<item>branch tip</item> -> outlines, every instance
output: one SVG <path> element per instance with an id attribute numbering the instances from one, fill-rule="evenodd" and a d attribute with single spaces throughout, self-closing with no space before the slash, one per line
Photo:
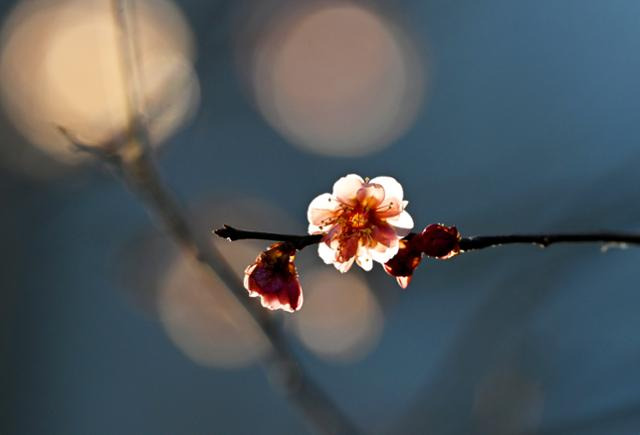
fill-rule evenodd
<path id="1" fill-rule="evenodd" d="M 226 224 L 225 223 L 223 227 L 213 230 L 213 233 L 220 237 L 225 239 L 229 241 L 233 241 L 236 240 L 233 235 L 233 234 L 237 232 L 234 228 Z"/>

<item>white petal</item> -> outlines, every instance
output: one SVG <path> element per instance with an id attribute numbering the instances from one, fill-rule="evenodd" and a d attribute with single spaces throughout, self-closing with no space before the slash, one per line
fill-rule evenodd
<path id="1" fill-rule="evenodd" d="M 354 262 L 355 258 L 355 256 L 350 258 L 347 262 L 342 263 L 336 262 L 334 262 L 334 267 L 335 265 L 336 269 L 342 273 L 346 273 L 352 266 Z"/>
<path id="2" fill-rule="evenodd" d="M 312 200 L 308 207 L 307 216 L 309 223 L 318 226 L 322 225 L 323 221 L 324 220 L 333 216 L 334 211 L 338 209 L 340 204 L 338 202 L 330 193 L 325 193 L 318 196 Z"/>
<path id="3" fill-rule="evenodd" d="M 244 274 L 243 282 L 244 288 L 248 291 L 251 296 L 254 296 L 253 293 L 256 293 L 250 289 L 249 284 L 249 277 L 250 275 L 257 266 L 257 264 L 253 263 L 246 268 Z"/>
<path id="4" fill-rule="evenodd" d="M 364 248 L 360 250 L 356 259 L 356 263 L 364 270 L 366 271 L 370 271 L 373 267 L 373 263 L 371 254 L 368 249 Z"/>
<path id="5" fill-rule="evenodd" d="M 404 211 L 397 216 L 386 219 L 387 223 L 394 227 L 396 229 L 396 233 L 401 237 L 406 236 L 411 230 L 415 226 L 412 218 L 408 212 Z"/>
<path id="6" fill-rule="evenodd" d="M 308 234 L 312 235 L 317 234 L 321 234 L 327 232 L 327 228 L 323 226 L 321 229 L 319 226 L 311 224 L 309 224 L 308 229 Z"/>
<path id="7" fill-rule="evenodd" d="M 403 189 L 399 182 L 392 177 L 386 176 L 381 176 L 370 179 L 370 183 L 381 184 L 385 191 L 385 198 L 395 198 L 396 200 L 403 201 Z"/>
<path id="8" fill-rule="evenodd" d="M 321 257 L 325 264 L 330 264 L 334 263 L 335 259 L 335 251 L 329 247 L 326 243 L 322 242 L 318 245 L 318 253 L 320 257 Z"/>
<path id="9" fill-rule="evenodd" d="M 358 191 L 364 183 L 364 180 L 358 174 L 348 174 L 334 183 L 333 188 L 333 196 L 343 203 L 349 205 L 355 204 L 356 200 L 356 195 Z"/>
<path id="10" fill-rule="evenodd" d="M 336 207 L 331 203 L 332 195 L 329 193 L 324 193 L 317 196 L 313 199 L 309 205 L 309 208 L 326 209 L 333 209 Z"/>
<path id="11" fill-rule="evenodd" d="M 304 299 L 303 296 L 304 292 L 301 291 L 300 294 L 298 301 L 298 304 L 295 310 L 296 311 L 300 310 L 303 304 Z"/>
<path id="12" fill-rule="evenodd" d="M 384 264 L 396 255 L 399 249 L 399 244 L 396 240 L 391 247 L 385 247 L 384 245 L 378 244 L 375 249 L 370 251 L 372 257 L 374 261 Z"/>

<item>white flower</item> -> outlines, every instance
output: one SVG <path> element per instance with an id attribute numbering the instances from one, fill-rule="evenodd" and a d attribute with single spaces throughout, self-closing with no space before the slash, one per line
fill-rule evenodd
<path id="1" fill-rule="evenodd" d="M 384 264 L 398 252 L 400 239 L 409 233 L 414 224 L 410 215 L 404 210 L 409 202 L 403 200 L 403 188 L 393 177 L 382 176 L 366 180 L 355 174 L 350 174 L 339 179 L 334 185 L 332 194 L 326 193 L 318 196 L 310 203 L 307 215 L 309 222 L 309 234 L 325 234 L 318 248 L 319 256 L 328 264 L 332 264 L 342 273 L 349 270 L 354 261 L 365 270 L 371 270 L 373 261 Z"/>

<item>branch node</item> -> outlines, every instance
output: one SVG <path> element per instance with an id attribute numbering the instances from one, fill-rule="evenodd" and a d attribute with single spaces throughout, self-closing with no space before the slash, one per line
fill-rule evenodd
<path id="1" fill-rule="evenodd" d="M 69 142 L 73 151 L 85 153 L 92 156 L 101 161 L 117 166 L 121 164 L 121 157 L 118 152 L 122 145 L 123 141 L 119 135 L 114 136 L 114 138 L 103 143 L 93 145 L 89 145 L 85 143 L 78 138 L 64 126 L 56 125 L 56 128 Z"/>

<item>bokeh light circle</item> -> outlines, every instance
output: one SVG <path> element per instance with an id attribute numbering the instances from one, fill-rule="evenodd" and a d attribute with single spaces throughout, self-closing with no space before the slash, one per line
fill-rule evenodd
<path id="1" fill-rule="evenodd" d="M 231 292 L 239 289 L 228 289 L 224 283 L 193 260 L 183 256 L 181 252 L 175 251 L 155 296 L 155 310 L 169 338 L 185 355 L 198 364 L 211 367 L 234 368 L 246 366 L 258 360 L 270 350 L 268 341 L 253 319 Z M 267 222 L 287 228 L 296 227 L 288 215 L 268 201 L 235 196 L 231 198 L 215 198 L 195 207 L 195 227 L 207 229 L 202 236 L 211 241 L 232 268 L 241 284 L 246 266 L 254 262 L 259 253 L 270 244 L 266 241 L 245 240 L 232 243 L 211 235 L 211 229 L 221 227 L 223 223 L 232 222 L 240 227 L 255 228 L 259 226 L 268 228 Z M 247 291 L 241 288 L 239 296 L 260 307 L 259 300 L 249 298 Z"/>
<path id="2" fill-rule="evenodd" d="M 3 25 L 0 59 L 0 91 L 3 105 L 11 121 L 28 140 L 57 159 L 69 163 L 77 162 L 85 156 L 72 152 L 68 143 L 57 130 L 56 126 L 63 126 L 85 143 L 94 144 L 106 141 L 124 130 L 127 122 L 127 83 L 124 75 L 120 45 L 111 2 L 107 0 L 33 0 L 19 2 Z M 181 13 L 173 4 L 163 0 L 130 2 L 131 34 L 136 48 L 141 98 L 149 117 L 150 135 L 153 143 L 159 143 L 187 119 L 198 103 L 199 88 L 192 64 L 194 52 L 191 32 Z"/>
<path id="3" fill-rule="evenodd" d="M 252 61 L 252 85 L 259 110 L 271 125 L 294 144 L 306 150 L 325 155 L 340 156 L 360 156 L 379 150 L 387 146 L 404 133 L 414 120 L 422 99 L 424 70 L 418 52 L 404 32 L 376 11 L 353 3 L 328 2 L 302 6 L 294 12 L 288 11 L 272 21 L 256 45 Z"/>
<path id="4" fill-rule="evenodd" d="M 269 350 L 269 343 L 251 317 L 219 279 L 204 271 L 190 259 L 178 255 L 170 267 L 158 294 L 157 305 L 158 313 L 167 334 L 174 344 L 192 360 L 201 365 L 213 367 L 231 368 L 245 366 L 253 362 Z M 224 248 L 240 278 L 247 259 L 256 255 L 256 249 L 238 244 L 229 246 Z"/>
<path id="5" fill-rule="evenodd" d="M 377 343 L 383 327 L 384 319 L 378 303 L 365 282 L 355 271 L 349 274 L 341 274 L 332 269 L 324 268 L 310 270 L 300 271 L 305 301 L 303 308 L 292 317 L 293 329 L 307 348 L 325 359 L 340 362 L 349 362 L 360 359 L 367 355 Z"/>

